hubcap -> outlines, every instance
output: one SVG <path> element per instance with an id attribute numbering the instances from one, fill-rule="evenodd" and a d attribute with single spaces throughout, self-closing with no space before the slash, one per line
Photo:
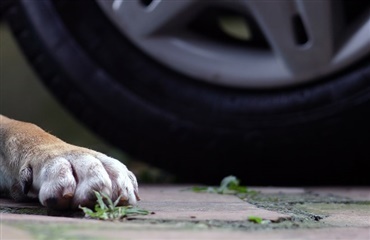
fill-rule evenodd
<path id="1" fill-rule="evenodd" d="M 124 35 L 143 51 L 170 68 L 199 80 L 227 86 L 243 88 L 271 88 L 297 85 L 318 79 L 342 69 L 359 60 L 370 53 L 370 4 L 365 1 L 335 1 L 323 0 L 319 1 L 301 0 L 260 1 L 255 0 L 213 1 L 185 0 L 177 1 L 155 0 L 96 0 L 107 15 Z"/>

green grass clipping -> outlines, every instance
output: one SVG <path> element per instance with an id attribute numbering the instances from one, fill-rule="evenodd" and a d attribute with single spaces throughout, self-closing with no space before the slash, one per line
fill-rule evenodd
<path id="1" fill-rule="evenodd" d="M 85 213 L 85 217 L 102 220 L 121 220 L 129 216 L 138 215 L 148 215 L 149 211 L 138 208 L 131 206 L 117 206 L 121 197 L 118 197 L 114 203 L 109 196 L 104 193 L 100 193 L 94 190 L 95 195 L 97 199 L 97 203 L 93 210 L 86 207 L 78 207 Z"/>

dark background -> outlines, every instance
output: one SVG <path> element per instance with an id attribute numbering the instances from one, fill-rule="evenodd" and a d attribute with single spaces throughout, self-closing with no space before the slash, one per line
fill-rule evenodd
<path id="1" fill-rule="evenodd" d="M 11 118 L 34 123 L 56 136 L 69 143 L 93 149 L 104 153 L 121 161 L 129 167 L 137 176 L 140 182 L 172 182 L 172 177 L 160 170 L 150 166 L 130 157 L 120 150 L 108 144 L 81 124 L 64 109 L 53 97 L 37 78 L 37 76 L 23 56 L 9 29 L 5 23 L 1 21 L 0 26 L 0 113 Z"/>

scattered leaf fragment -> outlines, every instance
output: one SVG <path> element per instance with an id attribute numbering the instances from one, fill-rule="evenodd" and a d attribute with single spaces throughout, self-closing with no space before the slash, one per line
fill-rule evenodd
<path id="1" fill-rule="evenodd" d="M 264 219 L 260 217 L 256 216 L 249 216 L 248 219 L 248 221 L 258 224 L 266 224 L 271 223 L 271 220 Z"/>
<path id="2" fill-rule="evenodd" d="M 261 224 L 263 220 L 261 217 L 253 216 L 249 216 L 248 219 L 248 221 L 258 224 Z"/>
<path id="3" fill-rule="evenodd" d="M 206 192 L 210 193 L 227 194 L 255 194 L 258 192 L 251 190 L 250 190 L 245 186 L 240 185 L 240 183 L 239 179 L 234 176 L 230 175 L 230 176 L 225 177 L 221 182 L 219 187 L 200 187 L 198 186 L 192 187 L 192 191 L 197 192 Z"/>

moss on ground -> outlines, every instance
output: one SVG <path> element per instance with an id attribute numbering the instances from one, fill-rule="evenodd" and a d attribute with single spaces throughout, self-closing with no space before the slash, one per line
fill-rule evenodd
<path id="1" fill-rule="evenodd" d="M 1 207 L 0 209 L 0 213 L 5 213 L 20 214 L 37 215 L 48 215 L 47 210 L 46 208 L 41 208 L 43 207 L 38 208 L 38 207 L 33 208 L 29 208 L 11 207 Z"/>

